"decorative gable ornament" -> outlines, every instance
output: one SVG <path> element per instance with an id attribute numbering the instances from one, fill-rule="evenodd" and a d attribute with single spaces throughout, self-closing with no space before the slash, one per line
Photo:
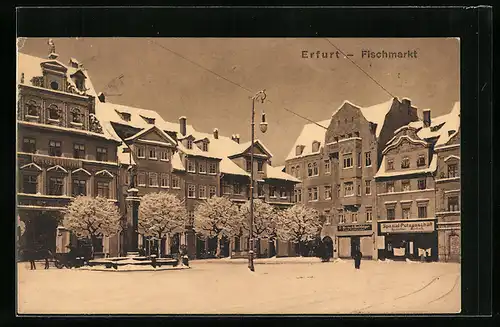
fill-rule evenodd
<path id="1" fill-rule="evenodd" d="M 42 168 L 36 164 L 35 163 L 31 163 L 24 165 L 19 169 L 23 170 L 28 169 L 32 169 L 40 171 L 42 171 Z"/>
<path id="2" fill-rule="evenodd" d="M 102 126 L 101 125 L 98 119 L 95 115 L 96 114 L 91 114 L 89 115 L 90 121 L 90 131 L 96 133 L 103 134 Z"/>
<path id="3" fill-rule="evenodd" d="M 102 170 L 95 173 L 96 176 L 102 175 L 100 176 L 113 177 L 113 174 L 106 170 Z"/>
<path id="4" fill-rule="evenodd" d="M 55 166 L 48 168 L 47 171 L 51 171 L 53 170 L 57 172 L 62 172 L 67 173 L 67 170 L 59 165 L 55 165 Z"/>

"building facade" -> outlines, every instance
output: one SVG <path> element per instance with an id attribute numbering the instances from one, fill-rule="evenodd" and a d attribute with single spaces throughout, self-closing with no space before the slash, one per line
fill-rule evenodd
<path id="1" fill-rule="evenodd" d="M 18 217 L 26 223 L 26 230 L 21 241 L 21 247 L 33 248 L 40 247 L 47 248 L 54 252 L 64 252 L 56 246 L 57 228 L 61 222 L 65 208 L 74 197 L 79 195 L 102 196 L 117 204 L 118 166 L 116 150 L 121 141 L 103 129 L 95 115 L 95 93 L 86 71 L 74 58 L 66 66 L 57 60 L 58 56 L 52 47 L 48 59 L 40 58 L 18 53 L 18 97 L 17 120 L 18 133 L 17 144 L 18 185 L 17 200 Z M 105 239 L 94 246 L 96 252 L 109 252 L 109 240 Z"/>

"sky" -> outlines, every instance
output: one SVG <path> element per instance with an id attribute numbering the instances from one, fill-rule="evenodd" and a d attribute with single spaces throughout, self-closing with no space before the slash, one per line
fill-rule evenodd
<path id="1" fill-rule="evenodd" d="M 264 88 L 270 102 L 256 103 L 256 124 L 260 119 L 260 114 L 264 109 L 269 126 L 264 135 L 256 128 L 256 137 L 264 142 L 273 154 L 272 165 L 283 164 L 303 126 L 310 122 L 282 109 L 287 108 L 313 121 L 327 120 L 345 99 L 361 106 L 369 106 L 387 101 L 393 96 L 410 98 L 418 110 L 431 109 L 431 117 L 448 113 L 460 98 L 459 40 L 454 38 L 401 39 L 361 38 L 330 38 L 332 44 L 321 38 L 72 38 L 53 38 L 59 58 L 66 65 L 72 56 L 82 63 L 87 70 L 97 93 L 105 92 L 108 102 L 155 110 L 166 120 L 176 122 L 180 116 L 186 116 L 188 121 L 197 131 L 210 133 L 217 127 L 221 135 L 240 134 L 241 143 L 250 140 L 251 101 L 249 96 Z M 47 38 L 18 39 L 18 51 L 35 56 L 48 57 Z M 405 58 L 377 58 L 377 52 L 406 52 Z M 341 55 L 337 58 L 335 46 L 343 51 L 356 65 Z M 316 58 L 317 51 L 327 54 L 327 58 Z M 375 52 L 375 58 L 368 58 L 366 52 Z M 211 70 L 224 78 L 219 77 L 205 69 Z M 378 86 L 367 74 L 384 87 Z"/>

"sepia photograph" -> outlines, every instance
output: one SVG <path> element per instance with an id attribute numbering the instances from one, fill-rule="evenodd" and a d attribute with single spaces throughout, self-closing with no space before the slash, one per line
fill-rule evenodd
<path id="1" fill-rule="evenodd" d="M 297 315 L 450 314 L 461 313 L 461 219 L 460 38 L 301 38 L 65 37 L 17 37 L 16 121 L 16 306 L 18 315 L 91 314 L 290 314 Z"/>

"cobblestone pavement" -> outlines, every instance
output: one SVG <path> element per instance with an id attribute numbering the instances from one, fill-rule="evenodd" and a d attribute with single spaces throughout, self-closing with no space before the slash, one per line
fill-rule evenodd
<path id="1" fill-rule="evenodd" d="M 397 314 L 416 313 L 455 313 L 460 311 L 460 265 L 451 263 L 420 263 L 363 261 L 360 270 L 355 270 L 351 261 L 323 262 L 288 262 L 284 264 L 267 264 L 257 263 L 255 273 L 250 272 L 243 259 L 239 264 L 221 264 L 224 262 L 209 262 L 193 261 L 189 270 L 130 272 L 103 272 L 62 269 L 43 270 L 40 264 L 37 271 L 30 271 L 27 263 L 18 264 L 18 313 L 39 314 L 245 314 L 348 314 L 393 313 Z"/>

